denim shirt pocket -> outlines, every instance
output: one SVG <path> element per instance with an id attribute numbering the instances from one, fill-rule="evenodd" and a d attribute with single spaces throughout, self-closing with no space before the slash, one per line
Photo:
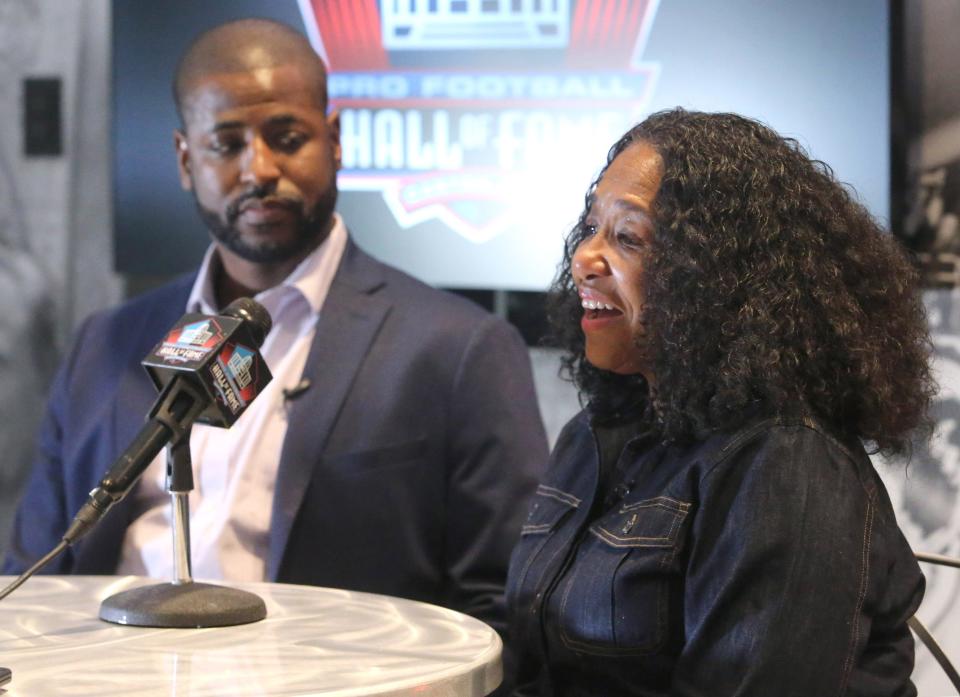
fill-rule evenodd
<path id="1" fill-rule="evenodd" d="M 680 584 L 680 572 L 673 563 L 682 546 L 686 518 L 692 505 L 666 496 L 621 505 L 600 518 L 589 529 L 566 576 L 557 588 L 560 598 L 560 636 L 567 647 L 581 653 L 605 655 L 648 655 L 658 652 L 667 641 L 671 580 Z"/>
<path id="2" fill-rule="evenodd" d="M 549 564 L 537 560 L 552 534 L 566 517 L 578 508 L 581 502 L 579 498 L 553 487 L 542 484 L 537 487 L 521 531 L 520 540 L 513 550 L 510 565 L 510 581 L 508 585 L 508 601 L 511 605 L 526 593 L 532 593 L 533 589 L 540 589 L 540 578 L 531 579 L 532 585 L 528 586 L 528 578 L 531 568 L 538 567 L 541 577 Z"/>

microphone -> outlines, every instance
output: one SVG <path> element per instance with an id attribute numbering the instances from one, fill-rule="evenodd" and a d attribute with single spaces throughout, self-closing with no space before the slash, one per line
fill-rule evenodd
<path id="1" fill-rule="evenodd" d="M 147 421 L 132 442 L 105 474 L 75 517 L 62 540 L 70 546 L 86 534 L 114 504 L 123 499 L 156 456 L 166 444 L 177 445 L 185 438 L 194 422 L 228 428 L 236 421 L 273 377 L 258 350 L 273 325 L 269 313 L 258 303 L 248 298 L 241 298 L 231 303 L 220 315 L 213 316 L 191 313 L 185 314 L 141 362 L 160 394 L 148 415 Z"/>

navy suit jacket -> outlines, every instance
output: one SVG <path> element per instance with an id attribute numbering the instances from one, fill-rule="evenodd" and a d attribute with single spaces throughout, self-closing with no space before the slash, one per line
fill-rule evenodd
<path id="1" fill-rule="evenodd" d="M 428 601 L 473 614 L 503 629 L 502 595 L 510 551 L 518 536 L 526 504 L 547 459 L 547 445 L 535 398 L 528 353 L 515 329 L 461 298 L 433 289 L 367 256 L 350 241 L 323 307 L 303 374 L 312 386 L 289 405 L 290 415 L 274 492 L 268 563 L 269 580 L 376 592 Z M 3 571 L 17 574 L 56 545 L 89 492 L 138 431 L 157 395 L 139 362 L 184 312 L 193 278 L 189 276 L 86 320 L 53 385 L 34 467 L 15 519 L 13 539 Z M 118 503 L 88 536 L 45 568 L 46 573 L 114 573 L 127 526 L 139 515 L 135 494 Z"/>

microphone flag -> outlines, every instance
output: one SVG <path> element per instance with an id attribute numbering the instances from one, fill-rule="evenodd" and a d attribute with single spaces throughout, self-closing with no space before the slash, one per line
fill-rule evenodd
<path id="1" fill-rule="evenodd" d="M 208 403 L 196 418 L 197 422 L 220 427 L 230 427 L 241 415 L 272 378 L 268 366 L 256 348 L 262 340 L 257 341 L 251 323 L 240 318 L 222 315 L 212 316 L 191 313 L 184 315 L 141 362 L 158 391 L 162 394 L 170 382 L 177 376 L 190 377 L 194 383 L 200 386 L 209 399 Z"/>

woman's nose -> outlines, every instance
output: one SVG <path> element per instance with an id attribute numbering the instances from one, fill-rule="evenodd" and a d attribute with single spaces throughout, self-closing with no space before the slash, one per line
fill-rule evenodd
<path id="1" fill-rule="evenodd" d="M 572 268 L 574 280 L 578 282 L 599 276 L 608 275 L 609 269 L 604 252 L 604 246 L 598 235 L 592 235 L 581 242 L 575 250 L 572 261 Z"/>

